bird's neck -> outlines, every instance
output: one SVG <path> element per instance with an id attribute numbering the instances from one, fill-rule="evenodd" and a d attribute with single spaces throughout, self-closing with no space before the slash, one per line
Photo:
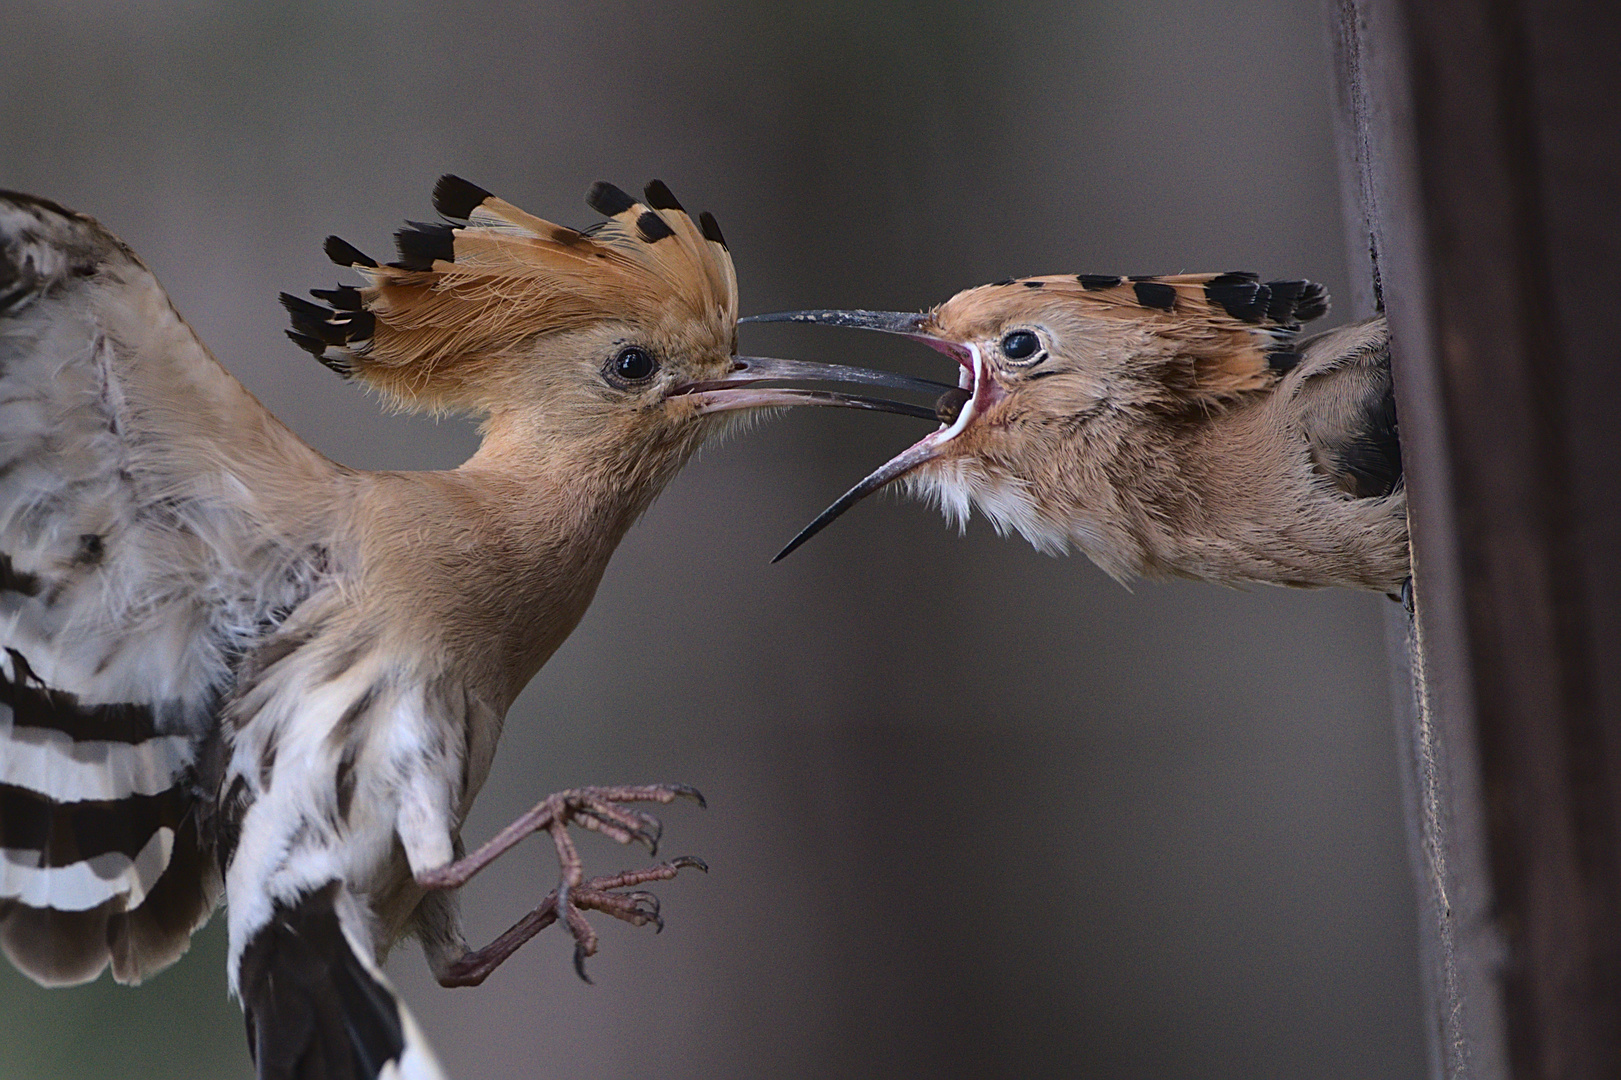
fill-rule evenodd
<path id="1" fill-rule="evenodd" d="M 1018 531 L 1040 550 L 1057 551 L 1074 545 L 1119 581 L 1164 572 L 1174 531 L 1200 519 L 1207 509 L 1188 474 L 1188 457 L 1184 434 L 1115 419 L 1113 423 L 1093 424 L 1079 431 L 1063 431 L 1062 418 L 1056 418 L 1046 430 L 1048 438 L 1018 456 L 1001 459 L 990 453 L 965 459 L 957 478 L 957 499 L 942 498 L 943 505 L 965 504 L 968 496 L 1002 529 Z M 985 476 L 970 475 L 977 467 Z"/>
<path id="2" fill-rule="evenodd" d="M 437 476 L 448 504 L 466 506 L 459 518 L 478 525 L 443 541 L 469 550 L 441 552 L 441 558 L 454 558 L 479 579 L 477 588 L 464 588 L 457 599 L 462 627 L 454 651 L 478 654 L 477 662 L 493 665 L 486 675 L 499 697 L 510 701 L 570 634 L 591 602 L 611 555 L 627 531 L 678 468 L 659 469 L 648 463 L 629 469 L 612 457 L 564 443 L 519 442 L 496 435 L 488 436 L 478 452 L 458 470 Z M 490 655 L 491 643 L 499 643 L 503 655 Z"/>
<path id="3" fill-rule="evenodd" d="M 605 561 L 633 521 L 637 520 L 695 451 L 703 433 L 696 428 L 667 439 L 638 439 L 634 423 L 561 432 L 542 417 L 521 415 L 514 417 L 494 417 L 486 422 L 480 449 L 456 472 L 470 483 L 496 497 L 494 504 L 512 528 L 531 534 L 538 543 L 582 548 L 582 554 L 599 555 Z"/>

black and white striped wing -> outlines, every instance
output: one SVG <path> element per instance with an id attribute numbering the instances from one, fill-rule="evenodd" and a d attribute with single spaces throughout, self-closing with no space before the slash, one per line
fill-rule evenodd
<path id="1" fill-rule="evenodd" d="M 174 962 L 221 892 L 206 812 L 212 800 L 205 760 L 234 660 L 273 615 L 306 592 L 319 560 L 272 534 L 252 513 L 251 484 L 232 464 L 233 439 L 274 468 L 284 459 L 315 470 L 325 463 L 277 423 L 207 354 L 140 260 L 94 221 L 41 199 L 0 192 L 0 946 L 20 969 L 45 985 L 91 980 L 110 964 L 118 981 L 134 982 Z"/>

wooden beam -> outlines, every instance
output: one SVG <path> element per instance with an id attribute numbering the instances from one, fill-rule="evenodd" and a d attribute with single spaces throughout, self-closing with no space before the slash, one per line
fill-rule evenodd
<path id="1" fill-rule="evenodd" d="M 1621 252 L 1621 6 L 1568 0 L 1345 0 L 1328 4 L 1339 60 L 1343 135 L 1372 271 L 1391 319 L 1402 434 L 1409 486 L 1418 602 L 1412 799 L 1426 916 L 1424 940 L 1437 1073 L 1449 1077 L 1592 1078 L 1621 1076 L 1621 339 L 1615 334 L 1621 303 L 1605 282 Z"/>

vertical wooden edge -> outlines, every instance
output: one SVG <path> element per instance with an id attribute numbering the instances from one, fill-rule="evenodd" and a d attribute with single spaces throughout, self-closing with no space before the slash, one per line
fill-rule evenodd
<path id="1" fill-rule="evenodd" d="M 1621 655 L 1599 638 L 1601 621 L 1620 608 L 1614 525 L 1621 488 L 1614 468 L 1618 409 L 1614 291 L 1603 286 L 1621 253 L 1615 195 L 1621 160 L 1615 120 L 1621 103 L 1621 7 L 1587 0 L 1367 0 L 1374 11 L 1394 9 L 1407 21 L 1392 38 L 1406 45 L 1411 122 L 1396 127 L 1399 173 L 1417 194 L 1385 204 L 1379 220 L 1407 272 L 1386 259 L 1391 325 L 1403 350 L 1395 373 L 1404 439 L 1441 441 L 1440 453 L 1420 443 L 1408 472 L 1420 588 L 1420 652 L 1428 668 L 1439 723 L 1474 732 L 1454 773 L 1485 793 L 1485 814 L 1456 798 L 1461 857 L 1474 858 L 1481 818 L 1490 852 L 1491 897 L 1471 896 L 1459 929 L 1460 974 L 1496 982 L 1514 1075 L 1563 1080 L 1609 1080 L 1621 1073 L 1621 711 L 1602 703 L 1621 683 Z M 1488 916 L 1505 943 L 1495 949 Z"/>
<path id="2" fill-rule="evenodd" d="M 1363 318 L 1382 306 L 1391 322 L 1393 361 L 1413 543 L 1415 616 L 1394 609 L 1387 618 L 1398 751 L 1408 840 L 1418 898 L 1420 963 L 1431 1074 L 1437 1080 L 1507 1080 L 1509 1072 L 1499 971 L 1504 952 L 1492 921 L 1491 877 L 1444 416 L 1433 338 L 1421 206 L 1416 174 L 1404 18 L 1396 0 L 1322 0 L 1333 61 L 1336 130 L 1356 314 Z"/>
<path id="3" fill-rule="evenodd" d="M 1395 740 L 1409 862 L 1415 886 L 1418 924 L 1419 969 L 1424 1006 L 1423 1021 L 1431 1080 L 1445 1080 L 1449 1075 L 1446 1052 L 1455 986 L 1451 923 L 1447 916 L 1442 876 L 1433 863 L 1435 821 L 1427 809 L 1432 805 L 1427 780 L 1433 774 L 1423 713 L 1420 667 L 1414 639 L 1415 623 L 1403 608 L 1392 605 L 1385 615 L 1386 646 L 1390 667 Z"/>
<path id="4" fill-rule="evenodd" d="M 1321 0 L 1331 65 L 1331 94 L 1335 107 L 1333 120 L 1347 256 L 1352 294 L 1339 305 L 1357 319 L 1365 319 L 1382 308 L 1376 276 L 1371 215 L 1374 211 L 1367 160 L 1368 106 L 1362 56 L 1360 21 L 1355 0 Z"/>

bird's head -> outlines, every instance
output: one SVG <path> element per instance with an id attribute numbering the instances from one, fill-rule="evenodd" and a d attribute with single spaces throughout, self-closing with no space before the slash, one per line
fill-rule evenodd
<path id="1" fill-rule="evenodd" d="M 1037 276 L 972 288 L 923 313 L 817 310 L 753 316 L 742 322 L 799 322 L 881 331 L 910 337 L 955 359 L 959 387 L 943 411 L 941 426 L 870 474 L 814 520 L 777 557 L 782 558 L 867 495 L 903 477 L 914 491 L 937 500 L 950 518 L 965 523 L 971 505 L 978 505 L 1001 529 L 1016 529 L 1044 550 L 1063 550 L 1086 525 L 1087 507 L 1077 506 L 1077 493 L 1107 492 L 1121 481 L 1109 471 L 1153 451 L 1147 442 L 1188 420 L 1206 417 L 1274 384 L 1299 358 L 1286 350 L 1301 322 L 1327 310 L 1323 287 L 1303 280 L 1262 283 L 1253 274 L 1227 273 L 1132 279 L 1091 275 Z"/>
<path id="2" fill-rule="evenodd" d="M 855 395 L 763 385 L 792 379 L 942 389 L 918 380 L 833 366 L 735 355 L 738 296 L 735 271 L 720 229 L 710 213 L 691 218 L 661 181 L 653 181 L 639 200 L 606 182 L 593 186 L 586 201 L 607 219 L 583 231 L 542 220 L 458 177 L 446 176 L 435 187 L 434 202 L 445 223 L 411 223 L 396 235 L 400 259 L 384 265 L 334 236 L 326 242 L 330 258 L 361 273 L 365 284 L 311 292 L 322 304 L 282 295 L 293 321 L 292 339 L 339 373 L 376 390 L 397 407 L 484 416 L 486 458 L 527 457 L 624 479 L 639 478 L 655 490 L 727 419 L 760 409 L 804 404 L 867 408 L 931 416 L 933 410 Z"/>

